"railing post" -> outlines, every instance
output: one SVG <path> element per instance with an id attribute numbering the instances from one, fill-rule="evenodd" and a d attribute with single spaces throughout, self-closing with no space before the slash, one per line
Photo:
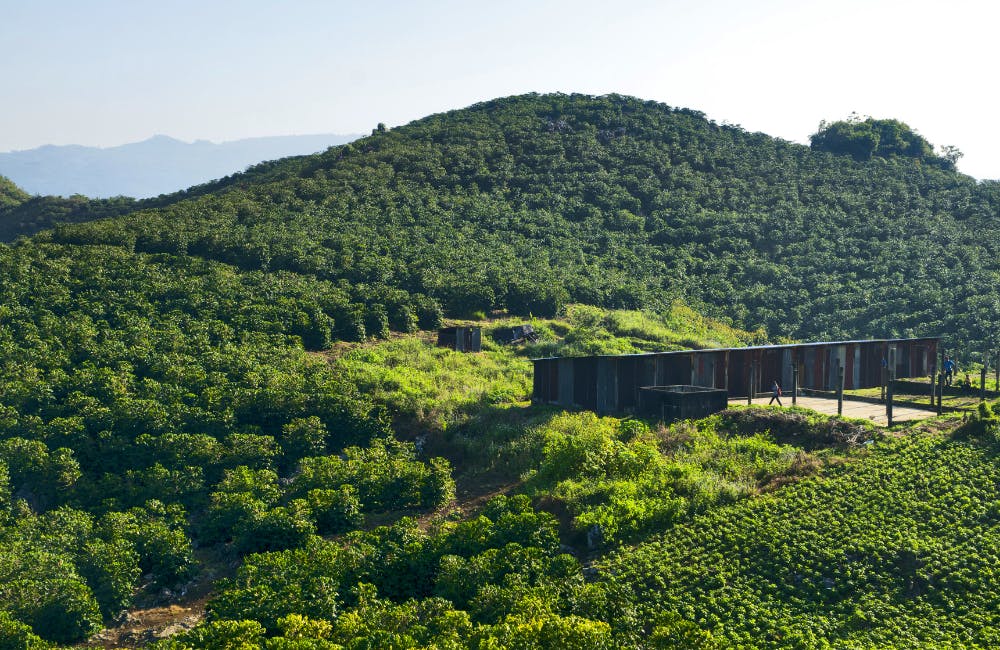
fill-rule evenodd
<path id="1" fill-rule="evenodd" d="M 937 393 L 936 384 L 937 369 L 936 364 L 932 364 L 930 372 L 930 405 L 932 408 L 935 406 L 936 394 Z"/>
<path id="2" fill-rule="evenodd" d="M 887 426 L 893 426 L 893 382 L 891 377 L 886 387 L 886 406 Z"/>
<path id="3" fill-rule="evenodd" d="M 838 364 L 837 400 L 838 404 L 837 408 L 838 416 L 842 415 L 843 409 L 844 389 L 845 369 L 842 365 Z"/>

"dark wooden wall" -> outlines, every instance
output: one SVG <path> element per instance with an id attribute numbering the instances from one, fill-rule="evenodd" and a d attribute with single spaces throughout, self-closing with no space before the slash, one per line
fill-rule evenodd
<path id="1" fill-rule="evenodd" d="M 734 397 L 747 395 L 751 384 L 757 392 L 769 392 L 773 381 L 778 380 L 785 390 L 790 390 L 792 366 L 799 367 L 799 387 L 832 390 L 836 387 L 838 367 L 843 363 L 846 389 L 879 387 L 883 380 L 883 359 L 888 360 L 890 348 L 895 348 L 896 378 L 927 376 L 937 354 L 938 339 L 906 339 L 904 340 L 845 342 L 653 353 L 634 355 L 540 359 L 534 361 L 533 401 L 589 409 L 603 414 L 633 412 L 638 407 L 640 390 L 644 386 L 691 385 L 725 389 Z"/>

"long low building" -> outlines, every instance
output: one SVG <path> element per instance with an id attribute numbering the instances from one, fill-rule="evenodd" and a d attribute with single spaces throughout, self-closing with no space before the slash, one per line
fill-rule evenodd
<path id="1" fill-rule="evenodd" d="M 844 368 L 844 389 L 881 387 L 885 368 L 892 364 L 895 378 L 928 376 L 936 362 L 939 338 L 846 341 L 661 352 L 629 355 L 549 358 L 534 359 L 533 401 L 587 409 L 603 414 L 634 412 L 638 406 L 641 387 L 686 385 L 727 390 L 732 398 L 769 390 L 773 381 L 778 380 L 786 392 L 792 388 L 794 368 L 798 369 L 798 387 L 803 388 L 834 390 L 838 383 L 839 369 Z"/>

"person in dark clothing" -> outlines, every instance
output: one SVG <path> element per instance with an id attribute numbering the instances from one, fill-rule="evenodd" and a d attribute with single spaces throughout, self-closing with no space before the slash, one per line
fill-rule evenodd
<path id="1" fill-rule="evenodd" d="M 779 405 L 779 406 L 783 406 L 780 397 L 782 393 L 781 388 L 777 380 L 774 380 L 772 387 L 772 397 L 768 405 L 772 404 L 776 399 Z"/>

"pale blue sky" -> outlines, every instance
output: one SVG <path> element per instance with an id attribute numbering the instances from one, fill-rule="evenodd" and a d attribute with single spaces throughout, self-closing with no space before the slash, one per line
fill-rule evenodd
<path id="1" fill-rule="evenodd" d="M 181 139 L 222 141 L 261 135 L 368 132 L 380 121 L 393 127 L 430 114 L 501 96 L 530 92 L 622 93 L 704 111 L 711 118 L 803 143 L 822 120 L 842 119 L 852 112 L 904 120 L 935 144 L 957 146 L 966 153 L 958 168 L 978 178 L 1000 178 L 1000 131 L 995 126 L 998 95 L 996 89 L 998 4 L 985 0 L 846 0 L 834 2 L 798 0 L 530 1 L 353 2 L 306 0 L 0 0 L 0 152 L 51 144 L 116 145 L 164 133 Z"/>

